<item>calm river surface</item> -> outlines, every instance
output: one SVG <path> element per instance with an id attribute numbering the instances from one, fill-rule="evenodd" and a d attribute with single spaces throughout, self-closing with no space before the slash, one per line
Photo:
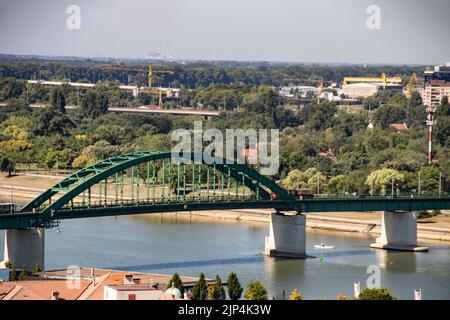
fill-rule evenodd
<path id="1" fill-rule="evenodd" d="M 224 281 L 230 271 L 236 272 L 243 285 L 254 278 L 265 283 L 271 296 L 281 299 L 284 290 L 287 296 L 293 288 L 298 288 L 307 299 L 323 298 L 334 299 L 339 294 L 353 295 L 353 282 L 360 281 L 363 288 L 369 275 L 365 272 L 370 264 L 381 267 L 381 285 L 392 290 L 401 299 L 412 299 L 414 289 L 421 288 L 423 299 L 450 299 L 450 245 L 443 242 L 421 243 L 430 247 L 429 253 L 390 252 L 368 248 L 374 237 L 342 233 L 334 233 L 319 231 L 307 231 L 307 254 L 318 256 L 323 255 L 324 259 L 289 260 L 263 257 L 260 253 L 264 247 L 264 238 L 268 233 L 268 225 L 263 223 L 242 223 L 200 218 L 189 218 L 166 214 L 162 217 L 158 215 L 95 218 L 62 221 L 60 234 L 54 229 L 46 231 L 46 269 L 65 268 L 70 265 L 170 274 L 177 272 L 183 275 L 196 276 L 201 272 L 211 279 L 218 273 Z M 335 249 L 321 252 L 312 246 L 321 242 L 335 245 Z M 0 249 L 3 249 L 3 231 L 0 231 Z"/>

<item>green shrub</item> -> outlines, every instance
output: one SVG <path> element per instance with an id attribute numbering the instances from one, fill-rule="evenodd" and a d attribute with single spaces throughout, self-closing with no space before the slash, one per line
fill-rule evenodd
<path id="1" fill-rule="evenodd" d="M 263 286 L 261 282 L 257 281 L 253 281 L 248 284 L 247 290 L 245 294 L 245 298 L 248 300 L 266 300 L 268 299 L 267 295 L 267 291 L 265 287 Z"/>
<path id="2" fill-rule="evenodd" d="M 397 300 L 397 299 L 388 289 L 384 288 L 367 288 L 362 291 L 358 297 L 358 300 Z"/>

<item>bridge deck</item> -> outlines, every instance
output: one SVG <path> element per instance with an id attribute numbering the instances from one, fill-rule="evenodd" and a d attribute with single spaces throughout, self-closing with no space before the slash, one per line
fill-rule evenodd
<path id="1" fill-rule="evenodd" d="M 357 198 L 322 198 L 288 201 L 290 200 L 265 200 L 250 197 L 234 200 L 208 199 L 193 201 L 142 202 L 138 203 L 130 202 L 102 205 L 64 207 L 51 214 L 47 214 L 28 212 L 19 212 L 0 214 L 0 229 L 10 229 L 40 227 L 52 227 L 57 220 L 109 216 L 172 212 L 212 210 L 251 209 L 266 209 L 271 208 L 283 211 L 294 210 L 300 212 L 339 212 L 390 211 L 444 210 L 450 209 L 450 197 L 407 197 L 393 198 L 379 197 Z"/>

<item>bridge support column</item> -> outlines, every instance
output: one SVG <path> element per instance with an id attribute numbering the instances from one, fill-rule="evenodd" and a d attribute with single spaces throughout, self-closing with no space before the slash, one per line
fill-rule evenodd
<path id="1" fill-rule="evenodd" d="M 397 212 L 383 211 L 382 216 L 382 229 L 381 236 L 376 239 L 376 242 L 370 245 L 373 248 L 404 251 L 415 251 L 419 252 L 424 251 L 428 251 L 428 247 L 421 247 L 417 246 L 417 218 L 415 212 Z"/>
<path id="2" fill-rule="evenodd" d="M 6 262 L 10 262 L 15 266 L 17 270 L 21 270 L 25 269 L 29 271 L 33 270 L 33 268 L 37 268 L 44 269 L 45 246 L 45 229 L 41 228 L 34 229 L 15 229 L 5 230 L 4 253 L 4 261 L 0 264 L 3 268 Z"/>
<path id="3" fill-rule="evenodd" d="M 270 230 L 269 235 L 265 239 L 265 250 L 263 254 L 274 257 L 297 258 L 306 258 L 306 219 L 306 215 L 287 215 L 280 213 L 271 213 L 270 218 Z"/>

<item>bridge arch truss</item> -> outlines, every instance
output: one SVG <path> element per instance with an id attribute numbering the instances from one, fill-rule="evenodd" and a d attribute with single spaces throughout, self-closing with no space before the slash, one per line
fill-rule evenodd
<path id="1" fill-rule="evenodd" d="M 64 214 L 69 210 L 93 210 L 127 206 L 164 206 L 164 211 L 169 211 L 172 203 L 175 212 L 180 209 L 179 204 L 186 204 L 181 208 L 188 209 L 187 204 L 204 203 L 207 207 L 209 203 L 231 203 L 240 202 L 239 207 L 245 207 L 245 202 L 256 202 L 260 201 L 271 202 L 294 201 L 290 194 L 274 182 L 260 174 L 254 169 L 242 164 L 227 163 L 226 159 L 214 158 L 207 165 L 203 160 L 203 154 L 190 153 L 180 158 L 173 158 L 171 152 L 137 152 L 105 159 L 74 173 L 47 190 L 22 208 L 20 212 L 32 212 L 54 219 L 64 218 Z M 99 188 L 97 194 L 93 189 L 97 184 Z M 128 192 L 130 196 L 123 196 Z"/>

